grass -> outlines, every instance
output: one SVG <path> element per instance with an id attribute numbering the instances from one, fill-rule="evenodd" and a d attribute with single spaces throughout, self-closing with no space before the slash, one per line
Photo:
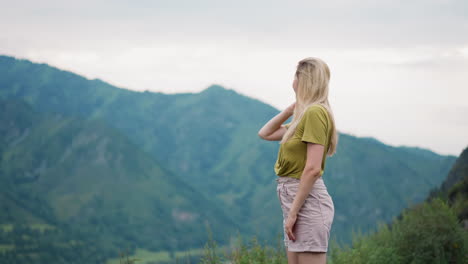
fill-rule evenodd
<path id="1" fill-rule="evenodd" d="M 124 253 L 117 258 L 108 260 L 105 264 L 149 264 L 164 263 L 187 264 L 193 264 L 193 257 L 199 257 L 197 264 L 245 264 L 249 263 L 262 264 L 287 264 L 287 260 L 282 236 L 278 235 L 276 247 L 262 246 L 254 235 L 249 241 L 244 241 L 239 233 L 232 244 L 227 246 L 220 246 L 213 238 L 211 230 L 207 225 L 208 239 L 203 249 L 195 249 L 187 251 L 180 251 L 175 253 L 175 259 L 171 257 L 168 251 L 153 252 L 143 249 L 137 249 L 134 254 Z"/>
<path id="2" fill-rule="evenodd" d="M 217 244 L 213 239 L 211 230 L 207 227 L 209 237 L 208 241 L 205 245 L 204 255 L 203 255 L 198 264 L 217 264 L 221 263 L 238 264 L 248 264 L 252 263 L 259 264 L 287 264 L 287 260 L 283 240 L 281 235 L 277 235 L 277 242 L 275 248 L 268 246 L 262 246 L 254 235 L 246 244 L 238 232 L 237 239 L 234 246 L 228 250 L 224 250 L 222 257 Z"/>

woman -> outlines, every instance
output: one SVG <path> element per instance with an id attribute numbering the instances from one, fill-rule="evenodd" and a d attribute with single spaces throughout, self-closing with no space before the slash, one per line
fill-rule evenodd
<path id="1" fill-rule="evenodd" d="M 322 178 L 324 171 L 327 156 L 331 156 L 335 153 L 338 140 L 333 114 L 328 100 L 330 72 L 329 67 L 320 58 L 310 57 L 299 61 L 292 86 L 296 96 L 296 101 L 265 124 L 258 133 L 261 138 L 270 141 L 280 141 L 278 156 L 274 168 L 277 178 L 277 193 L 283 213 L 284 240 L 289 264 L 326 263 L 326 255 L 331 228 L 334 216 L 334 204 L 325 184 Z M 292 114 L 293 118 L 290 123 L 282 125 Z"/>

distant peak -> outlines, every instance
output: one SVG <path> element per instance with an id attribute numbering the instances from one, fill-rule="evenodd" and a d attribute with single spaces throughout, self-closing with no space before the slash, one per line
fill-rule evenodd
<path id="1" fill-rule="evenodd" d="M 220 91 L 224 92 L 229 90 L 231 89 L 227 89 L 220 85 L 214 84 L 212 85 L 211 85 L 202 91 L 202 93 L 211 92 L 222 92 Z"/>

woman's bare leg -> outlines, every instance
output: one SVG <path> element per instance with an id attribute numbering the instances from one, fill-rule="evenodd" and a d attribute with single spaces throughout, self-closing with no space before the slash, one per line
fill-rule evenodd
<path id="1" fill-rule="evenodd" d="M 298 264 L 326 264 L 326 252 L 296 252 L 297 254 L 298 260 Z"/>
<path id="2" fill-rule="evenodd" d="M 288 262 L 288 264 L 299 264 L 298 256 L 298 252 L 292 252 L 288 251 L 288 249 L 286 246 L 286 251 Z"/>

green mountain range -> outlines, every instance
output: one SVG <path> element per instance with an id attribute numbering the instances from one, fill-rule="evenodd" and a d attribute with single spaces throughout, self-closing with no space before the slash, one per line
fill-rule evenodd
<path id="1" fill-rule="evenodd" d="M 278 143 L 261 140 L 256 132 L 279 111 L 265 103 L 214 84 L 199 93 L 167 94 L 147 91 L 139 92 L 115 87 L 98 79 L 90 80 L 76 74 L 47 65 L 7 56 L 0 56 L 0 73 L 1 125 L 0 156 L 1 208 L 6 208 L 0 216 L 0 222 L 6 229 L 20 223 L 40 225 L 89 236 L 77 236 L 84 241 L 97 236 L 109 254 L 126 244 L 155 251 L 197 248 L 206 240 L 206 225 L 211 228 L 216 239 L 225 245 L 238 230 L 244 236 L 256 235 L 267 242 L 273 242 L 282 231 L 281 210 L 276 196 L 273 166 L 277 155 Z M 334 201 L 336 212 L 331 234 L 333 239 L 345 243 L 349 242 L 353 230 L 371 231 L 379 221 L 389 221 L 405 208 L 424 199 L 432 188 L 440 185 L 454 163 L 457 157 L 440 155 L 425 149 L 403 146 L 389 146 L 373 138 L 361 137 L 340 133 L 337 154 L 328 160 L 324 180 Z M 4 243 L 4 251 L 11 250 L 11 244 Z"/>
<path id="2" fill-rule="evenodd" d="M 86 120 L 75 117 L 67 117 L 57 114 L 35 112 L 30 105 L 20 100 L 0 100 L 0 119 L 3 125 L 0 132 L 2 151 L 0 186 L 2 201 L 1 224 L 40 224 L 48 226 L 58 226 L 62 223 L 72 226 L 78 226 L 82 230 L 108 238 L 109 242 L 119 242 L 122 247 L 129 242 L 156 250 L 171 250 L 196 247 L 206 240 L 206 224 L 219 231 L 217 235 L 226 239 L 235 232 L 238 225 L 225 215 L 221 209 L 207 197 L 159 165 L 153 157 L 136 146 L 116 129 L 96 120 Z M 191 234 L 179 240 L 174 234 Z"/>
<path id="3" fill-rule="evenodd" d="M 368 264 L 419 263 L 429 264 L 446 263 L 468 263 L 468 147 L 466 147 L 459 156 L 441 185 L 433 188 L 425 200 L 404 209 L 391 223 L 379 225 L 378 230 L 365 235 L 355 234 L 352 244 L 342 247 L 332 244 L 329 262 L 333 264 L 364 263 Z"/>

